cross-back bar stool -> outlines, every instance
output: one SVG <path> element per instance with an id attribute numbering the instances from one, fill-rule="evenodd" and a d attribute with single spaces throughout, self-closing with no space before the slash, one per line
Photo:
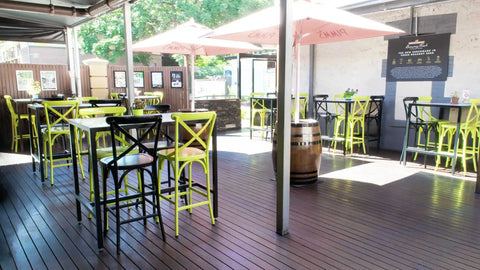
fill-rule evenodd
<path id="1" fill-rule="evenodd" d="M 37 132 L 35 124 L 35 119 L 32 115 L 32 123 L 29 122 L 28 114 L 18 114 L 15 110 L 12 103 L 12 99 L 10 95 L 4 95 L 4 98 L 11 117 L 11 126 L 12 138 L 11 151 L 18 152 L 18 146 L 19 142 L 23 139 L 30 139 L 30 133 L 21 133 L 21 127 L 20 123 L 25 120 L 27 123 L 32 125 L 33 134 L 34 138 L 38 137 L 37 136 Z M 37 139 L 34 139 L 34 144 Z"/>
<path id="2" fill-rule="evenodd" d="M 164 242 L 165 236 L 160 206 L 157 163 L 157 143 L 162 121 L 162 115 L 151 114 L 142 116 L 117 116 L 107 117 L 106 120 L 110 127 L 112 149 L 112 156 L 102 158 L 100 162 L 102 169 L 103 189 L 104 199 L 103 203 L 104 213 L 104 233 L 107 233 L 107 213 L 110 212 L 115 216 L 116 222 L 116 240 L 117 254 L 120 254 L 120 225 L 128 223 L 143 220 L 146 227 L 148 217 L 159 221 Z M 121 195 L 122 185 L 130 171 L 136 171 L 139 175 L 138 184 L 139 188 L 138 192 L 125 195 Z M 145 125 L 142 125 L 143 132 L 136 137 L 130 134 L 128 127 L 129 124 L 138 124 L 140 123 Z M 117 143 L 114 134 L 126 138 L 131 144 L 126 148 L 116 148 Z M 131 213 L 126 216 L 120 214 L 122 208 L 141 205 L 141 212 Z M 105 194 L 110 194 L 107 189 L 109 172 L 111 171 L 114 189 L 113 191 L 114 197 Z M 151 150 L 145 145 L 148 135 L 154 136 L 154 146 Z M 146 202 L 152 206 L 152 213 L 147 213 Z M 150 183 L 147 183 L 148 178 L 145 178 L 145 172 L 150 177 Z M 145 190 L 150 187 L 150 191 Z"/>

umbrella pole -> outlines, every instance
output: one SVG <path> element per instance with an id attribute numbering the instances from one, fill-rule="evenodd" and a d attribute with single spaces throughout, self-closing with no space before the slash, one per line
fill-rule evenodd
<path id="1" fill-rule="evenodd" d="M 190 63 L 191 81 L 191 91 L 192 95 L 191 108 L 192 111 L 195 111 L 195 85 L 194 72 L 195 58 L 195 54 L 191 54 L 190 57 Z"/>
<path id="2" fill-rule="evenodd" d="M 300 41 L 297 37 L 297 39 L 294 44 L 294 48 L 296 67 L 296 73 L 295 77 L 296 81 L 295 86 L 296 84 L 295 94 L 294 115 L 294 122 L 297 123 L 299 122 L 299 109 L 300 105 L 299 98 L 300 92 L 299 88 L 300 88 L 299 78 L 300 66 L 300 52 L 299 50 L 300 46 L 299 45 Z"/>

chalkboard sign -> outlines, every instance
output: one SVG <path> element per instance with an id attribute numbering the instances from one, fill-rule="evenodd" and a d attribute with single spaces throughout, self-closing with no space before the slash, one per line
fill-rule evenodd
<path id="1" fill-rule="evenodd" d="M 402 37 L 389 41 L 387 71 L 387 81 L 443 81 L 447 80 L 448 70 L 449 52 L 450 34 L 439 34 L 437 35 L 414 36 Z"/>

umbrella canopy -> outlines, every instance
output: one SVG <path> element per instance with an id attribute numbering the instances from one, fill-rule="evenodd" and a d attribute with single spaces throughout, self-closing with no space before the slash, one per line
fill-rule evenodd
<path id="1" fill-rule="evenodd" d="M 133 45 L 133 51 L 149 52 L 154 53 L 160 53 L 179 54 L 190 55 L 191 59 L 192 97 L 192 110 L 194 110 L 194 102 L 195 96 L 194 89 L 194 61 L 196 55 L 203 55 L 207 56 L 249 52 L 261 50 L 261 48 L 245 42 L 208 39 L 203 37 L 213 30 L 205 26 L 197 23 L 192 20 L 182 24 L 171 30 L 148 38 Z"/>
<path id="2" fill-rule="evenodd" d="M 293 13 L 292 17 L 295 40 L 299 41 L 300 45 L 306 45 L 359 39 L 404 33 L 404 31 L 327 5 L 317 3 L 313 3 L 307 0 L 298 0 L 293 3 Z M 207 36 L 209 37 L 230 40 L 234 40 L 260 44 L 278 44 L 279 37 L 280 9 L 277 5 L 262 10 L 220 27 L 215 30 Z"/>
<path id="3" fill-rule="evenodd" d="M 402 30 L 323 4 L 313 3 L 307 0 L 298 0 L 293 3 L 292 18 L 293 25 L 296 66 L 296 96 L 299 94 L 299 82 L 298 78 L 299 64 L 299 52 L 298 45 L 304 45 L 327 43 L 405 33 Z M 216 29 L 206 36 L 213 38 L 242 41 L 260 44 L 278 44 L 279 40 L 280 6 L 272 6 L 220 27 Z M 298 122 L 298 113 L 299 99 L 296 98 L 295 107 L 295 122 Z"/>

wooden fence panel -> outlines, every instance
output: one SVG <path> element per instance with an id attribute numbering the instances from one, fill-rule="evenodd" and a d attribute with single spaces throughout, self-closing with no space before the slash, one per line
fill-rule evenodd
<path id="1" fill-rule="evenodd" d="M 0 83 L 1 95 L 10 95 L 14 98 L 31 98 L 26 91 L 18 91 L 17 87 L 16 72 L 18 70 L 33 70 L 33 79 L 40 82 L 40 71 L 56 71 L 57 90 L 52 90 L 42 91 L 39 96 L 40 98 L 47 97 L 58 94 L 63 94 L 66 96 L 71 96 L 72 92 L 71 90 L 70 79 L 67 66 L 65 65 L 49 65 L 27 64 L 0 64 L 0 76 L 1 78 Z"/>
<path id="2" fill-rule="evenodd" d="M 90 77 L 89 66 L 83 65 L 81 66 L 80 67 L 80 75 L 82 87 L 82 96 L 91 96 Z"/>
<path id="3" fill-rule="evenodd" d="M 0 140 L 0 150 L 8 149 L 11 141 L 11 129 L 10 114 L 3 98 L 4 95 L 10 95 L 13 99 L 26 98 L 31 98 L 26 91 L 17 91 L 16 70 L 33 70 L 34 80 L 40 81 L 40 71 L 56 71 L 57 90 L 47 91 L 42 91 L 39 96 L 41 98 L 50 97 L 56 94 L 63 94 L 67 97 L 72 96 L 71 84 L 67 65 L 61 65 L 19 64 L 0 63 L 0 98 L 0 125 L 1 129 Z M 180 109 L 188 107 L 188 76 L 186 67 L 149 67 L 139 66 L 134 68 L 135 71 L 144 71 L 144 87 L 138 89 L 141 93 L 145 92 L 162 91 L 164 95 L 163 103 L 171 104 L 171 111 L 177 111 Z M 88 66 L 82 65 L 80 68 L 80 76 L 82 88 L 82 96 L 91 96 L 91 92 L 89 70 Z M 115 88 L 114 85 L 113 71 L 125 71 L 127 67 L 108 65 L 108 83 L 109 93 L 114 92 L 125 93 L 127 88 Z M 183 76 L 183 88 L 171 88 L 170 71 L 181 71 Z M 151 75 L 152 71 L 163 71 L 163 88 L 152 88 Z M 26 113 L 26 108 L 22 108 L 21 113 Z"/>
<path id="4" fill-rule="evenodd" d="M 171 105 L 171 111 L 177 111 L 180 109 L 187 108 L 188 102 L 188 92 L 187 69 L 184 67 L 173 66 L 157 67 L 134 66 L 134 71 L 140 71 L 144 72 L 144 87 L 136 89 L 142 93 L 147 92 L 162 91 L 164 94 L 163 103 Z M 109 93 L 126 93 L 126 87 L 119 88 L 115 88 L 114 81 L 114 71 L 126 71 L 126 67 L 122 66 L 108 65 L 108 79 Z M 181 71 L 183 75 L 183 88 L 171 88 L 170 71 Z M 152 88 L 151 71 L 163 71 L 163 88 Z"/>
<path id="5" fill-rule="evenodd" d="M 27 98 L 32 98 L 26 91 L 18 91 L 16 75 L 16 70 L 29 70 L 33 71 L 33 79 L 37 81 L 41 80 L 40 75 L 40 71 L 56 71 L 57 90 L 42 91 L 39 95 L 40 98 L 49 97 L 53 95 L 62 94 L 66 96 L 71 96 L 72 94 L 67 65 L 50 65 L 28 64 L 20 64 L 0 63 L 0 96 L 2 97 L 0 100 L 0 125 L 2 131 L 0 135 L 0 149 L 8 149 L 11 142 L 11 119 L 10 114 L 3 98 L 4 95 L 10 95 L 12 99 Z M 26 108 L 22 107 L 20 113 L 26 113 Z"/>

